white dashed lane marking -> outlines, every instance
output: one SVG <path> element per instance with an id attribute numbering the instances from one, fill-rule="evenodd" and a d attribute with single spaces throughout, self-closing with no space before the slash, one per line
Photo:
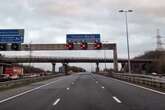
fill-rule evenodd
<path id="1" fill-rule="evenodd" d="M 103 86 L 100 88 L 104 89 L 106 87 Z"/>
<path id="2" fill-rule="evenodd" d="M 59 103 L 60 99 L 59 97 L 53 104 L 53 106 L 55 106 Z"/>
<path id="3" fill-rule="evenodd" d="M 113 96 L 113 99 L 118 103 L 122 103 L 117 97 Z"/>

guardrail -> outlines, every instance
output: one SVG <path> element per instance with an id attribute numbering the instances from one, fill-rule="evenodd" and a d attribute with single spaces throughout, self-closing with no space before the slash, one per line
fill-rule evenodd
<path id="1" fill-rule="evenodd" d="M 111 77 L 122 80 L 134 83 L 148 86 L 159 89 L 164 90 L 165 90 L 165 79 L 164 81 L 159 78 L 157 78 L 153 76 L 146 75 L 132 74 L 117 73 L 113 73 L 112 75 L 111 73 Z"/>
<path id="2" fill-rule="evenodd" d="M 2 90 L 10 88 L 19 86 L 28 84 L 41 81 L 49 79 L 56 77 L 63 76 L 60 74 L 56 75 L 54 75 L 42 76 L 30 78 L 21 79 L 17 80 L 13 80 L 4 82 L 0 82 L 0 90 Z"/>

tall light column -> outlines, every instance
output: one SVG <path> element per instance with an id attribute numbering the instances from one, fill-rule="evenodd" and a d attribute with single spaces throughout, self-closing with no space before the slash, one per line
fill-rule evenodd
<path id="1" fill-rule="evenodd" d="M 128 58 L 128 70 L 130 74 L 131 72 L 131 68 L 130 55 L 129 41 L 128 25 L 128 22 L 127 13 L 132 12 L 134 11 L 132 10 L 119 10 L 119 12 L 124 13 L 125 17 L 126 29 L 127 42 L 127 46 Z"/>

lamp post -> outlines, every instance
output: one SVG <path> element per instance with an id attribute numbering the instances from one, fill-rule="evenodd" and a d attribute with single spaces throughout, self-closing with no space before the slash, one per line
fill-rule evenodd
<path id="1" fill-rule="evenodd" d="M 130 55 L 129 43 L 129 39 L 128 26 L 128 22 L 127 13 L 133 12 L 133 10 L 119 10 L 120 13 L 124 13 L 125 17 L 126 29 L 127 42 L 127 46 L 128 58 L 128 72 L 131 73 L 131 68 Z"/>
<path id="2" fill-rule="evenodd" d="M 105 72 L 107 70 L 106 61 L 106 50 L 104 50 L 104 55 L 105 67 Z"/>
<path id="3" fill-rule="evenodd" d="M 31 64 L 32 52 L 31 46 L 32 42 L 33 41 L 30 41 L 29 46 L 29 56 L 30 60 L 29 58 L 29 63 L 30 69 L 32 65 Z"/>
<path id="4" fill-rule="evenodd" d="M 105 68 L 104 66 L 105 70 L 107 70 L 106 59 L 106 50 L 104 50 L 104 64 Z M 108 41 L 103 41 L 103 43 L 108 43 Z"/>

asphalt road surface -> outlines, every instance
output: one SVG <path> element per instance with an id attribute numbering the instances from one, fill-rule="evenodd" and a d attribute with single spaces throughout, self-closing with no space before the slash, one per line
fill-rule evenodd
<path id="1" fill-rule="evenodd" d="M 56 78 L 50 80 L 32 84 L 25 87 L 21 87 L 16 89 L 0 92 L 0 110 L 165 110 L 165 93 L 160 92 L 130 84 L 125 82 L 110 78 L 102 76 L 89 73 L 80 73 L 78 74 Z"/>

